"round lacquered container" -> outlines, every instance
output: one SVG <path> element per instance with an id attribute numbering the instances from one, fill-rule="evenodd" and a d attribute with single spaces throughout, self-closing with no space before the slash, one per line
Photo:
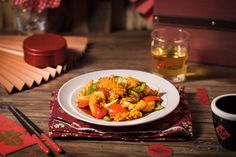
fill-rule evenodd
<path id="1" fill-rule="evenodd" d="M 56 66 L 63 63 L 65 61 L 66 57 L 66 51 L 67 45 L 66 40 L 61 36 L 56 34 L 52 34 L 46 33 L 45 34 L 41 34 L 35 35 L 30 36 L 23 41 L 24 57 L 25 62 L 29 64 L 34 66 L 43 68 L 44 67 L 52 66 Z"/>

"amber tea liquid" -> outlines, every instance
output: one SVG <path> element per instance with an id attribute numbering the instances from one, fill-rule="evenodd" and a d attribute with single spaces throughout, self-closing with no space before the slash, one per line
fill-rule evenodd
<path id="1" fill-rule="evenodd" d="M 185 80 L 185 76 L 187 71 L 187 64 L 188 54 L 186 50 L 184 49 L 176 51 L 177 50 L 166 50 L 159 48 L 157 48 L 152 50 L 152 55 L 151 53 L 152 59 L 152 72 L 163 77 L 173 82 L 180 82 Z"/>
<path id="2" fill-rule="evenodd" d="M 189 47 L 188 49 L 190 35 L 189 33 L 181 29 L 175 28 L 163 28 L 159 27 L 155 29 L 154 29 L 151 34 L 152 41 L 151 42 L 152 72 L 162 77 L 163 77 L 173 83 L 179 82 L 183 82 L 185 79 L 187 71 L 187 62 L 189 51 L 188 53 Z"/>

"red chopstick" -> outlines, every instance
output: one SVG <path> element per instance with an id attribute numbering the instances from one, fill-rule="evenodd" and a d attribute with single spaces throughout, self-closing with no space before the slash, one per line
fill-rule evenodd
<path id="1" fill-rule="evenodd" d="M 10 106 L 8 106 L 8 108 L 13 114 L 22 125 L 32 137 L 37 143 L 40 148 L 44 153 L 49 154 L 50 152 L 50 150 L 48 148 L 40 139 L 34 132 L 25 122 Z"/>
<path id="2" fill-rule="evenodd" d="M 37 142 L 37 143 L 43 151 L 47 154 L 49 154 L 50 150 L 47 147 L 40 139 L 35 133 L 28 125 L 28 124 L 35 129 L 35 130 L 41 137 L 43 139 L 49 144 L 51 148 L 55 150 L 56 152 L 61 153 L 62 153 L 62 148 L 56 143 L 51 139 L 37 126 L 25 115 L 20 110 L 15 107 L 11 106 L 8 106 L 8 108 L 18 120 L 25 128 Z"/>

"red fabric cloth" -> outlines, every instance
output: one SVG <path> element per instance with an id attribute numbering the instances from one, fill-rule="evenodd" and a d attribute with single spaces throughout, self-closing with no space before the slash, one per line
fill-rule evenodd
<path id="1" fill-rule="evenodd" d="M 191 115 L 187 107 L 187 102 L 185 98 L 184 91 L 180 91 L 181 95 L 181 99 L 180 103 L 176 109 L 172 113 L 165 117 L 156 121 L 140 125 L 124 127 L 113 127 L 101 126 L 88 123 L 84 122 L 69 115 L 62 109 L 58 103 L 57 98 L 57 91 L 53 92 L 52 97 L 50 104 L 50 109 L 51 111 L 49 121 L 49 135 L 53 138 L 78 138 L 101 139 L 128 140 L 129 141 L 149 141 L 172 140 L 186 140 L 191 138 L 193 134 L 192 129 Z"/>
<path id="2" fill-rule="evenodd" d="M 154 0 L 130 0 L 130 2 L 134 4 L 135 7 L 137 12 L 146 18 L 148 22 L 153 22 L 153 14 Z"/>
<path id="3" fill-rule="evenodd" d="M 27 9 L 31 9 L 39 13 L 43 11 L 44 9 L 49 8 L 55 8 L 59 7 L 61 0 L 12 0 L 12 4 L 15 6 L 17 6 L 22 7 Z"/>
<path id="4" fill-rule="evenodd" d="M 26 132 L 26 131 L 22 126 L 17 124 L 3 115 L 0 114 L 0 154 L 2 154 L 6 155 L 27 147 L 32 145 L 36 143 L 30 135 L 30 134 Z"/>

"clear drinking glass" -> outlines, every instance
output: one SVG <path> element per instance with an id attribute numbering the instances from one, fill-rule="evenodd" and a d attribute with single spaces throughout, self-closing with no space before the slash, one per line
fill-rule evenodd
<path id="1" fill-rule="evenodd" d="M 154 29 L 151 34 L 152 40 L 151 45 L 152 67 L 152 72 L 172 82 L 182 82 L 186 79 L 187 67 L 187 61 L 189 53 L 189 41 L 190 37 L 189 33 L 181 29 L 164 29 L 159 28 L 161 29 Z"/>
<path id="2" fill-rule="evenodd" d="M 17 31 L 21 34 L 36 34 L 45 32 L 46 26 L 46 17 L 47 19 L 46 11 L 41 12 L 43 13 L 38 13 L 34 11 L 31 9 L 27 9 L 17 8 L 15 11 L 16 25 Z"/>

